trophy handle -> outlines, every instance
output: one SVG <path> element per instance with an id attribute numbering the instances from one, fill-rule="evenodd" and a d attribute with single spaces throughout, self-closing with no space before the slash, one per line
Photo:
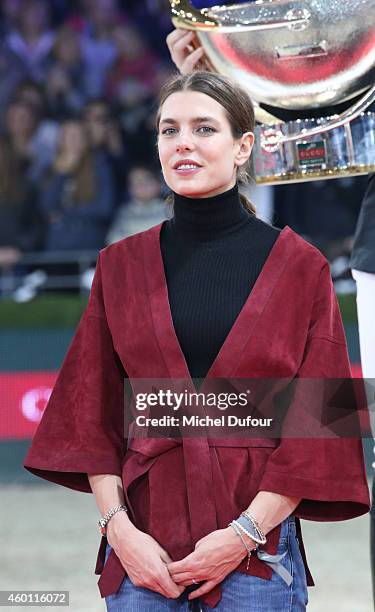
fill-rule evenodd
<path id="1" fill-rule="evenodd" d="M 319 126 L 312 128 L 303 130 L 299 133 L 287 135 L 282 135 L 281 132 L 277 132 L 277 135 L 273 134 L 270 138 L 270 142 L 267 142 L 267 138 L 263 138 L 262 147 L 266 150 L 276 150 L 281 145 L 287 142 L 292 142 L 310 137 L 316 134 L 321 134 L 342 126 L 348 124 L 368 108 L 368 107 L 375 99 L 375 84 L 354 104 L 341 114 L 335 116 L 324 125 Z"/>
<path id="2" fill-rule="evenodd" d="M 172 21 L 176 28 L 190 29 L 197 30 L 195 29 L 210 30 L 215 28 L 219 25 L 214 19 L 208 19 L 206 15 L 208 9 L 197 9 L 191 5 L 191 3 L 187 0 L 170 0 L 171 7 Z"/>
<path id="3" fill-rule="evenodd" d="M 232 32 L 241 30 L 248 31 L 255 31 L 279 28 L 283 28 L 296 29 L 300 30 L 306 28 L 311 17 L 310 11 L 305 7 L 300 8 L 294 7 L 287 11 L 282 19 L 276 19 L 254 20 L 242 17 L 242 5 L 237 4 L 230 6 L 220 5 L 208 8 L 197 9 L 192 5 L 190 0 L 170 0 L 172 17 L 172 21 L 175 27 L 196 30 L 220 30 L 222 32 Z"/>

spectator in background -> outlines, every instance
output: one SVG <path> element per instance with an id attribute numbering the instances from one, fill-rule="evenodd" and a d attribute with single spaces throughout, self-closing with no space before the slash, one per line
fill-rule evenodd
<path id="1" fill-rule="evenodd" d="M 162 196 L 162 184 L 157 172 L 147 167 L 138 166 L 132 168 L 128 175 L 129 193 L 130 200 L 120 208 L 106 238 L 107 244 L 115 242 L 119 240 L 150 228 L 168 218 L 168 211 L 167 206 Z"/>
<path id="2" fill-rule="evenodd" d="M 27 70 L 20 58 L 6 45 L 4 41 L 0 41 L 0 81 L 1 85 L 0 92 L 0 116 L 2 117 L 12 97 L 17 84 L 27 77 Z"/>
<path id="3" fill-rule="evenodd" d="M 62 125 L 57 155 L 49 179 L 42 192 L 40 203 L 45 216 L 47 227 L 45 250 L 52 250 L 100 249 L 104 244 L 105 235 L 114 209 L 114 189 L 112 176 L 106 157 L 101 154 L 90 149 L 84 127 L 81 121 L 75 120 L 69 120 Z"/>
<path id="4" fill-rule="evenodd" d="M 84 64 L 81 51 L 81 47 L 78 33 L 65 25 L 58 31 L 53 48 L 46 80 L 46 94 L 48 102 L 49 113 L 57 120 L 61 121 L 66 119 L 73 114 L 80 112 L 86 100 Z"/>
<path id="5" fill-rule="evenodd" d="M 29 140 L 29 154 L 30 160 L 29 177 L 36 183 L 43 178 L 45 172 L 51 164 L 55 156 L 59 129 L 57 122 L 49 118 L 47 112 L 47 105 L 43 87 L 39 84 L 29 79 L 21 82 L 15 90 L 14 97 L 16 101 L 28 105 L 34 114 L 35 124 Z"/>
<path id="6" fill-rule="evenodd" d="M 18 25 L 20 17 L 23 0 L 2 0 L 0 8 L 1 25 L 0 26 L 2 35 L 5 35 L 9 33 L 18 28 Z"/>
<path id="7" fill-rule="evenodd" d="M 37 126 L 37 117 L 34 108 L 28 103 L 20 99 L 16 99 L 9 104 L 5 114 L 3 130 L 5 138 L 9 144 L 10 149 L 22 167 L 24 176 L 29 176 L 30 169 L 32 162 L 32 139 Z"/>
<path id="8" fill-rule="evenodd" d="M 123 200 L 126 187 L 126 182 L 124 177 L 128 164 L 128 157 L 121 130 L 113 115 L 110 105 L 103 99 L 98 98 L 87 103 L 83 111 L 83 119 L 86 128 L 90 146 L 94 150 L 100 152 L 107 157 L 109 163 L 112 170 L 115 183 L 116 198 L 116 206 Z"/>
<path id="9" fill-rule="evenodd" d="M 157 161 L 155 147 L 156 136 L 154 126 L 155 104 L 154 96 L 150 95 L 146 86 L 136 78 L 128 78 L 123 82 L 121 87 L 118 92 L 117 104 L 121 127 L 123 131 L 128 150 L 131 151 L 133 164 L 148 165 L 154 165 Z"/>
<path id="10" fill-rule="evenodd" d="M 85 87 L 89 97 L 103 96 L 104 86 L 107 71 L 114 61 L 116 56 L 116 47 L 113 38 L 113 32 L 117 23 L 123 19 L 116 0 L 97 0 L 85 3 L 86 15 L 86 19 L 78 19 L 74 17 L 67 22 L 80 32 L 86 79 Z"/>
<path id="11" fill-rule="evenodd" d="M 173 28 L 170 15 L 171 6 L 169 0 L 144 0 L 142 3 L 137 0 L 127 0 L 126 7 L 132 21 L 143 34 L 152 49 L 162 61 L 169 65 L 171 64 L 168 49 L 165 43 L 166 36 L 170 33 Z"/>
<path id="12" fill-rule="evenodd" d="M 11 141 L 3 138 L 0 142 L 0 267 L 8 266 L 17 262 L 21 255 L 22 251 L 34 251 L 40 249 L 43 243 L 43 221 L 37 205 L 37 196 L 35 188 L 25 175 L 25 166 L 27 166 L 27 159 L 17 151 Z"/>
<path id="13" fill-rule="evenodd" d="M 119 25 L 114 28 L 113 36 L 116 46 L 116 59 L 108 73 L 106 85 L 106 93 L 109 98 L 117 98 L 121 94 L 121 90 L 123 86 L 129 78 L 134 79 L 141 83 L 148 95 L 153 95 L 155 92 L 155 76 L 157 72 L 159 61 L 157 57 L 147 46 L 139 31 L 134 27 L 130 25 Z"/>
<path id="14" fill-rule="evenodd" d="M 40 81 L 44 80 L 48 56 L 53 46 L 55 33 L 49 27 L 50 15 L 48 2 L 41 0 L 22 0 L 18 21 L 18 26 L 9 33 L 6 38 L 7 46 L 19 57 L 26 67 L 30 78 Z"/>

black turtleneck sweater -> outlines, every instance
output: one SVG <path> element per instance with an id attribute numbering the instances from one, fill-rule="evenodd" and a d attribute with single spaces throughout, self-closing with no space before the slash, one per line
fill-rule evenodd
<path id="1" fill-rule="evenodd" d="M 244 209 L 239 198 L 238 185 L 214 197 L 196 199 L 174 194 L 174 217 L 163 224 L 161 235 L 161 250 L 165 269 L 170 305 L 175 330 L 192 378 L 201 378 L 205 377 L 252 289 L 268 255 L 281 231 L 256 218 Z"/>

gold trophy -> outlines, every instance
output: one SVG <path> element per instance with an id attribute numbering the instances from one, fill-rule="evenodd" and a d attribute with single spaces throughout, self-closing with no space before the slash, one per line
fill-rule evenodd
<path id="1" fill-rule="evenodd" d="M 253 101 L 257 123 L 254 162 L 257 183 L 275 184 L 341 177 L 375 172 L 375 113 L 368 109 L 375 99 L 375 0 L 258 0 L 254 2 L 234 3 L 198 9 L 188 0 L 170 0 L 173 24 L 177 27 L 194 30 L 205 52 L 210 69 L 235 79 L 247 90 Z"/>

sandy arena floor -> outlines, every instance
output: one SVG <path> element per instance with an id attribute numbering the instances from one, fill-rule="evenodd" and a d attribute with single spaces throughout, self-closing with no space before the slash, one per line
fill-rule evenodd
<path id="1" fill-rule="evenodd" d="M 68 610 L 72 612 L 105 612 L 105 606 L 97 588 L 97 576 L 93 574 L 100 537 L 97 528 L 98 514 L 93 496 L 74 492 L 52 484 L 48 486 L 1 486 L 1 519 L 0 541 L 2 556 L 0 576 L 0 590 L 21 589 L 70 590 L 70 608 L 52 606 L 40 610 Z M 309 588 L 309 612 L 373 612 L 369 565 L 369 515 L 354 520 L 337 523 L 318 523 L 303 521 L 302 526 L 310 567 L 317 586 Z M 15 607 L 1 607 L 5 610 L 15 610 Z"/>

